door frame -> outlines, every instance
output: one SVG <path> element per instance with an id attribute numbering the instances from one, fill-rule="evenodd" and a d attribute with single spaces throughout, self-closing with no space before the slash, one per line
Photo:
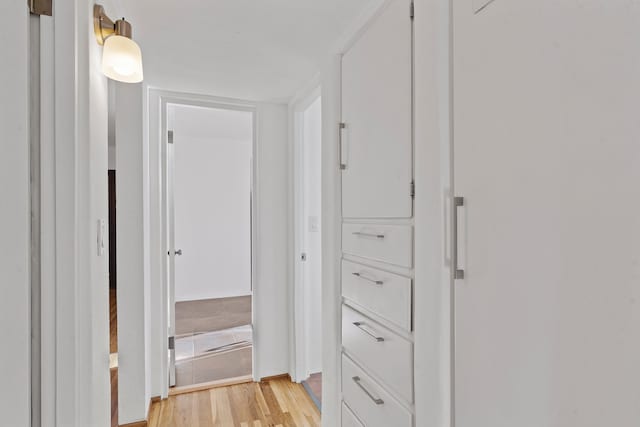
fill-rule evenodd
<path id="1" fill-rule="evenodd" d="M 311 86 L 290 103 L 291 142 L 291 167 L 293 179 L 292 186 L 293 213 L 294 219 L 292 223 L 293 249 L 292 259 L 294 260 L 293 265 L 292 304 L 291 317 L 293 350 L 291 371 L 293 380 L 299 383 L 307 379 L 311 373 L 308 364 L 306 344 L 308 339 L 307 332 L 307 323 L 305 317 L 305 296 L 304 262 L 301 262 L 301 255 L 305 250 L 306 243 L 305 239 L 304 202 L 304 188 L 306 181 L 306 175 L 303 169 L 305 150 L 304 149 L 304 114 L 309 107 L 321 97 L 322 89 L 318 80 L 314 79 Z M 317 160 L 322 162 L 322 158 Z"/>
<path id="2" fill-rule="evenodd" d="M 157 161 L 158 175 L 152 176 L 150 181 L 159 180 L 159 186 L 151 188 L 152 206 L 158 206 L 160 210 L 151 213 L 151 223 L 157 225 L 151 232 L 152 243 L 156 244 L 152 249 L 157 256 L 161 256 L 159 264 L 161 270 L 160 287 L 152 287 L 152 300 L 162 302 L 157 306 L 152 305 L 152 322 L 157 322 L 161 326 L 153 337 L 153 348 L 152 357 L 156 358 L 160 372 L 155 371 L 152 375 L 158 375 L 160 380 L 161 397 L 166 398 L 169 394 L 169 363 L 167 355 L 167 346 L 169 338 L 169 325 L 168 310 L 162 310 L 169 305 L 169 260 L 167 256 L 168 246 L 168 219 L 167 214 L 168 202 L 167 185 L 168 149 L 168 124 L 167 109 L 169 104 L 241 111 L 252 113 L 253 128 L 251 194 L 251 259 L 252 305 L 253 343 L 252 374 L 255 381 L 259 381 L 259 370 L 257 364 L 259 349 L 258 330 L 255 326 L 257 301 L 259 297 L 259 288 L 257 277 L 258 254 L 256 249 L 258 245 L 258 209 L 259 187 L 257 179 L 259 169 L 257 139 L 257 129 L 258 115 L 256 103 L 240 100 L 156 89 L 149 89 L 148 116 L 151 162 Z"/>

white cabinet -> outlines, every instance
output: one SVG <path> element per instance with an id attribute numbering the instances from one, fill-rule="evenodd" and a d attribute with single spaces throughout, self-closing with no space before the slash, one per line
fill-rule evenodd
<path id="1" fill-rule="evenodd" d="M 413 348 L 412 343 L 364 315 L 349 307 L 344 304 L 342 318 L 342 331 L 343 347 L 346 352 L 379 379 L 385 385 L 401 398 L 409 403 L 413 402 Z"/>
<path id="2" fill-rule="evenodd" d="M 410 218 L 412 214 L 411 184 L 413 175 L 412 154 L 412 26 L 409 14 L 411 1 L 407 0 L 395 0 L 387 7 L 343 57 L 342 66 L 342 119 L 345 127 L 342 131 L 341 161 L 344 166 L 342 173 L 342 210 L 344 218 Z"/>
<path id="3" fill-rule="evenodd" d="M 342 294 L 344 298 L 342 325 L 343 370 L 342 387 L 343 410 L 342 427 L 365 425 L 369 427 L 413 427 L 414 381 L 412 321 L 413 317 L 414 238 L 413 215 L 413 32 L 411 0 L 394 0 L 387 3 L 342 57 L 342 116 L 340 148 L 342 195 Z"/>
<path id="4" fill-rule="evenodd" d="M 344 400 L 348 406 L 363 424 L 367 427 L 412 427 L 412 413 L 406 409 L 388 392 L 353 361 L 346 356 L 342 356 L 342 387 Z M 350 425 L 343 423 L 343 427 Z"/>
<path id="5" fill-rule="evenodd" d="M 465 205 L 459 208 L 459 268 L 465 270 L 465 278 L 455 283 L 455 418 L 457 427 L 635 426 L 640 424 L 640 135 L 640 94 L 639 71 L 640 9 L 623 0 L 585 2 L 573 0 L 495 1 L 476 15 L 471 0 L 457 0 L 453 3 L 454 75 L 454 162 L 456 195 L 465 197 Z"/>
<path id="6" fill-rule="evenodd" d="M 374 313 L 389 322 L 409 332 L 412 328 L 412 279 L 407 277 L 380 270 L 376 268 L 344 260 L 342 264 L 342 294 L 344 298 Z"/>
<path id="7" fill-rule="evenodd" d="M 382 262 L 407 268 L 411 268 L 413 264 L 413 227 L 406 225 L 372 224 L 359 224 L 343 223 L 342 244 L 343 252 L 347 254 Z"/>

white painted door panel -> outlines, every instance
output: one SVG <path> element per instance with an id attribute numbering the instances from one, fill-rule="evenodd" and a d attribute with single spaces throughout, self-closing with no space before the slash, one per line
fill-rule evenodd
<path id="1" fill-rule="evenodd" d="M 343 354 L 342 359 L 342 387 L 344 400 L 366 427 L 412 427 L 412 415 L 395 400 L 390 393 L 369 376 L 348 357 Z"/>
<path id="2" fill-rule="evenodd" d="M 455 414 L 457 427 L 635 427 L 640 421 L 640 142 L 640 4 L 623 0 L 592 1 L 570 0 L 497 0 L 475 15 L 471 0 L 454 1 L 454 159 L 456 195 L 465 197 L 459 249 L 465 253 L 465 279 L 455 282 L 456 355 L 455 360 Z"/>
<path id="3" fill-rule="evenodd" d="M 348 408 L 344 402 L 342 404 L 342 427 L 364 427 L 364 425 L 360 422 L 352 411 Z"/>
<path id="4" fill-rule="evenodd" d="M 342 338 L 344 350 L 370 371 L 402 398 L 408 402 L 413 402 L 413 348 L 412 343 L 402 338 L 376 322 L 347 306 L 343 304 L 342 317 Z"/>
<path id="5" fill-rule="evenodd" d="M 344 218 L 408 218 L 412 216 L 412 201 L 410 191 L 412 176 L 412 29 L 409 0 L 395 0 L 388 6 L 344 56 L 342 63 L 342 116 L 346 127 L 342 131 L 342 162 L 345 166 L 342 175 L 342 206 Z"/>
<path id="6" fill-rule="evenodd" d="M 344 253 L 356 256 L 399 266 L 409 268 L 413 267 L 413 227 L 408 225 L 389 225 L 367 224 L 357 224 L 343 223 L 342 244 Z"/>
<path id="7" fill-rule="evenodd" d="M 411 331 L 412 311 L 412 279 L 345 260 L 342 263 L 342 293 L 345 298 L 373 312 L 383 318 L 407 331 Z"/>

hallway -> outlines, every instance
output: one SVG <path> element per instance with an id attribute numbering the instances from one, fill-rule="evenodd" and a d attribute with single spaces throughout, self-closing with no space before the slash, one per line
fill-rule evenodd
<path id="1" fill-rule="evenodd" d="M 320 413 L 301 385 L 293 383 L 287 378 L 279 378 L 257 383 L 248 383 L 219 388 L 193 393 L 172 396 L 165 400 L 151 404 L 148 427 L 225 427 L 229 426 L 246 427 L 265 427 L 269 426 L 310 427 L 320 426 Z"/>

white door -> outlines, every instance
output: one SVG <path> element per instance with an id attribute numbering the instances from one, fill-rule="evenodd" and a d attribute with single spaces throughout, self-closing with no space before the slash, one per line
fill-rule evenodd
<path id="1" fill-rule="evenodd" d="M 475 14 L 472 0 L 455 0 L 454 4 L 454 159 L 456 195 L 464 197 L 464 206 L 459 207 L 459 268 L 464 270 L 465 279 L 455 281 L 455 418 L 457 427 L 635 427 L 640 421 L 640 24 L 640 6 L 627 0 L 495 0 Z"/>
<path id="2" fill-rule="evenodd" d="M 412 164 L 412 25 L 410 14 L 411 0 L 395 0 L 375 19 L 371 26 L 342 58 L 342 114 L 344 127 L 341 131 L 342 204 L 343 218 L 411 218 L 413 207 L 411 191 L 413 173 Z"/>
<path id="3" fill-rule="evenodd" d="M 0 322 L 3 326 L 0 332 L 0 339 L 3 344 L 2 363 L 0 367 L 0 377 L 9 388 L 4 392 L 0 407 L 3 425 L 25 426 L 30 424 L 32 403 L 30 397 L 31 358 L 30 345 L 31 332 L 30 299 L 30 221 L 29 138 L 30 134 L 29 99 L 30 72 L 29 63 L 30 48 L 29 33 L 29 14 L 26 1 L 3 1 L 0 5 L 0 16 L 8 20 L 0 29 L 0 38 L 3 42 L 0 51 L 7 60 L 1 73 L 0 86 L 0 128 L 2 132 L 0 162 L 0 198 L 2 202 L 0 228 L 0 239 L 3 243 L 0 252 L 0 264 L 2 295 L 0 299 Z"/>
<path id="4" fill-rule="evenodd" d="M 174 132 L 169 130 L 168 135 L 167 160 L 167 173 L 168 231 L 168 247 L 169 265 L 168 272 L 169 276 L 168 281 L 168 308 L 169 328 L 168 332 L 169 340 L 169 386 L 172 387 L 176 385 L 176 370 L 175 337 L 176 333 L 175 296 L 175 268 L 176 264 L 175 259 L 176 255 L 181 255 L 183 251 L 175 249 L 175 176 L 174 172 L 175 168 L 175 157 Z"/>
<path id="5" fill-rule="evenodd" d="M 322 344 L 318 337 L 322 335 L 322 312 L 321 307 L 322 275 L 321 208 L 322 204 L 321 195 L 322 101 L 317 90 L 311 97 L 295 107 L 294 183 L 295 205 L 295 248 L 298 258 L 295 267 L 295 345 L 296 349 L 295 370 L 295 380 L 299 382 L 308 379 L 311 374 L 318 373 L 322 371 Z"/>

